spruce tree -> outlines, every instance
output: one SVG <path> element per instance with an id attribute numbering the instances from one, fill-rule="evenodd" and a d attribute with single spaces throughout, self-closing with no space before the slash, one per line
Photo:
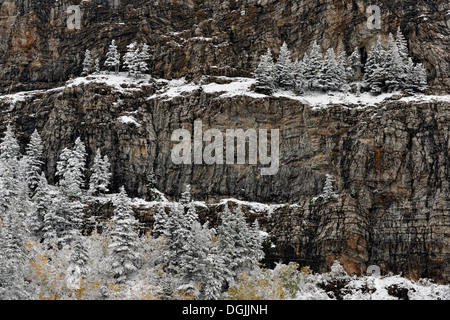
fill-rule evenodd
<path id="1" fill-rule="evenodd" d="M 394 91 L 399 90 L 404 88 L 406 81 L 407 74 L 405 72 L 405 65 L 399 53 L 396 41 L 395 41 L 393 36 L 390 32 L 388 39 L 388 47 L 385 53 L 384 62 L 383 67 L 385 71 L 385 81 L 386 87 L 388 91 Z"/>
<path id="2" fill-rule="evenodd" d="M 401 33 L 400 25 L 397 30 L 396 37 L 396 45 L 398 49 L 399 54 L 403 62 L 404 62 L 405 64 L 408 59 L 409 52 L 408 48 L 407 41 L 402 32 Z"/>
<path id="3" fill-rule="evenodd" d="M 57 163 L 57 168 L 56 175 L 60 177 L 60 181 L 61 191 L 67 196 L 81 198 L 81 188 L 84 187 L 84 174 L 86 163 L 86 155 L 87 157 L 85 146 L 79 137 L 78 137 L 72 150 L 66 148 L 63 150 Z"/>
<path id="4" fill-rule="evenodd" d="M 334 191 L 332 176 L 330 174 L 326 174 L 326 178 L 325 183 L 323 190 L 322 197 L 325 203 L 330 201 L 332 198 L 336 198 L 337 196 L 337 195 Z"/>
<path id="5" fill-rule="evenodd" d="M 143 74 L 148 72 L 149 70 L 147 61 L 151 58 L 151 56 L 149 52 L 149 47 L 147 44 L 143 44 L 140 50 L 138 51 L 137 56 L 137 61 L 138 67 L 137 67 L 139 74 Z"/>
<path id="6" fill-rule="evenodd" d="M 347 76 L 348 79 L 352 79 L 354 80 L 359 71 L 362 66 L 360 55 L 358 51 L 358 48 L 355 48 L 351 55 L 350 55 L 348 59 Z"/>
<path id="7" fill-rule="evenodd" d="M 256 81 L 255 91 L 261 93 L 270 95 L 273 93 L 275 84 L 274 83 L 274 64 L 272 56 L 270 49 L 267 49 L 267 53 L 261 56 L 261 60 L 259 64 L 254 73 Z"/>
<path id="8" fill-rule="evenodd" d="M 217 234 L 219 239 L 218 251 L 228 267 L 232 276 L 233 277 L 227 279 L 228 282 L 233 282 L 242 271 L 250 271 L 257 263 L 263 254 L 261 250 L 259 238 L 257 238 L 255 233 L 247 224 L 243 213 L 239 206 L 236 212 L 232 212 L 227 205 L 226 205 L 220 219 L 220 223 Z"/>
<path id="9" fill-rule="evenodd" d="M 417 91 L 422 92 L 426 90 L 427 88 L 427 78 L 426 69 L 422 63 L 419 63 L 414 66 L 413 71 L 413 76 L 412 76 L 415 81 L 414 82 L 414 89 Z"/>
<path id="10" fill-rule="evenodd" d="M 283 89 L 290 90 L 294 89 L 295 81 L 293 71 L 293 64 L 289 50 L 287 46 L 286 42 L 284 42 L 280 50 L 278 59 L 274 67 L 274 77 L 276 86 Z"/>
<path id="11" fill-rule="evenodd" d="M 87 49 L 85 53 L 85 57 L 83 63 L 83 70 L 81 75 L 84 76 L 88 75 L 92 73 L 92 69 L 94 65 L 94 62 L 92 58 L 91 53 L 89 49 Z"/>
<path id="12" fill-rule="evenodd" d="M 49 212 L 52 201 L 51 197 L 50 197 L 48 184 L 44 174 L 42 172 L 36 187 L 34 196 L 33 196 L 32 200 L 34 204 L 34 209 L 32 212 L 30 219 L 30 228 L 36 238 L 39 239 L 43 238 L 44 232 L 45 223 L 44 222 L 46 214 Z"/>
<path id="13" fill-rule="evenodd" d="M 69 266 L 66 273 L 66 282 L 69 289 L 76 290 L 80 289 L 82 280 L 87 276 L 88 270 L 89 259 L 89 255 L 88 251 L 86 247 L 85 240 L 81 233 L 77 229 L 73 231 L 72 236 L 73 236 L 72 249 L 69 260 Z"/>
<path id="14" fill-rule="evenodd" d="M 341 86 L 339 75 L 338 64 L 336 60 L 334 50 L 330 47 L 326 52 L 325 56 L 321 64 L 321 68 L 319 71 L 317 78 L 317 87 L 324 91 L 336 91 Z"/>
<path id="15" fill-rule="evenodd" d="M 123 66 L 125 70 L 128 70 L 128 75 L 136 77 L 139 69 L 138 51 L 137 44 L 135 41 L 127 46 L 127 51 L 123 58 Z"/>
<path id="16" fill-rule="evenodd" d="M 384 85 L 384 81 L 386 74 L 384 67 L 385 52 L 381 44 L 381 38 L 382 37 L 378 36 L 376 44 L 369 52 L 367 61 L 365 65 L 365 73 L 363 79 L 363 84 L 371 93 L 375 94 L 379 94 L 382 92 Z"/>
<path id="17" fill-rule="evenodd" d="M 41 138 L 36 129 L 31 136 L 30 142 L 27 146 L 26 150 L 27 172 L 27 177 L 28 185 L 31 190 L 35 190 L 40 180 L 41 176 L 41 168 L 43 164 L 42 158 L 43 152 L 43 147 Z"/>
<path id="18" fill-rule="evenodd" d="M 104 66 L 108 68 L 108 70 L 113 70 L 116 74 L 119 72 L 120 64 L 120 54 L 117 49 L 117 44 L 116 46 L 115 40 L 112 40 L 107 53 L 106 56 L 106 60 L 104 64 Z"/>
<path id="19" fill-rule="evenodd" d="M 304 60 L 300 61 L 297 59 L 294 63 L 293 67 L 294 79 L 295 83 L 294 88 L 296 93 L 298 94 L 302 94 L 306 88 L 307 86 L 304 75 L 305 69 L 305 65 Z"/>
<path id="20" fill-rule="evenodd" d="M 349 87 L 348 85 L 347 78 L 348 60 L 346 52 L 343 44 L 340 40 L 339 47 L 339 53 L 336 60 L 337 62 L 337 73 L 336 71 L 337 79 L 337 90 L 343 91 L 347 91 Z"/>
<path id="21" fill-rule="evenodd" d="M 109 245 L 112 257 L 112 272 L 118 283 L 121 283 L 129 279 L 136 270 L 139 262 L 139 257 L 136 248 L 138 237 L 137 230 L 138 224 L 137 220 L 133 217 L 130 201 L 123 186 L 122 185 L 120 192 L 115 200 L 115 205 L 114 214 L 111 220 L 112 224 L 111 234 L 110 232 L 111 242 Z"/>
<path id="22" fill-rule="evenodd" d="M 98 149 L 94 158 L 94 159 L 91 171 L 92 171 L 90 178 L 89 185 L 89 193 L 94 194 L 104 193 L 109 191 L 108 186 L 110 182 L 111 175 L 110 170 L 110 165 L 108 157 L 105 155 L 102 159 L 101 154 L 99 149 Z"/>
<path id="23" fill-rule="evenodd" d="M 323 57 L 320 53 L 320 48 L 316 41 L 314 41 L 310 54 L 308 55 L 305 54 L 304 61 L 305 68 L 304 69 L 304 77 L 307 84 L 308 90 L 314 90 L 318 78 L 318 74 L 322 67 L 322 61 Z"/>

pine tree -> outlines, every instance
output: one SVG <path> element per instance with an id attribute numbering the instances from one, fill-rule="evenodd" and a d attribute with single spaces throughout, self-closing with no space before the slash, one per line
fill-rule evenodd
<path id="1" fill-rule="evenodd" d="M 11 210 L 3 217 L 0 229 L 0 300 L 21 299 L 19 300 L 27 299 L 29 295 L 26 288 L 25 275 L 26 277 L 26 268 L 28 259 L 26 249 L 26 245 L 28 241 L 28 231 L 25 224 L 26 213 L 19 210 Z"/>
<path id="2" fill-rule="evenodd" d="M 404 62 L 405 64 L 408 59 L 409 52 L 408 48 L 407 41 L 402 32 L 401 33 L 400 25 L 397 30 L 396 37 L 396 45 L 398 49 L 399 54 L 403 62 Z"/>
<path id="3" fill-rule="evenodd" d="M 155 220 L 153 226 L 152 233 L 155 238 L 164 237 L 170 237 L 170 234 L 166 234 L 167 232 L 166 225 L 168 225 L 169 218 L 165 210 L 164 206 L 160 205 L 158 208 L 158 210 L 155 214 L 154 218 Z"/>
<path id="4" fill-rule="evenodd" d="M 96 74 L 100 74 L 100 61 L 97 57 L 97 59 L 95 59 L 94 66 L 95 75 Z"/>
<path id="5" fill-rule="evenodd" d="M 360 55 L 358 51 L 358 48 L 355 48 L 351 55 L 350 55 L 348 59 L 347 76 L 348 79 L 355 79 L 355 78 L 358 73 L 358 72 L 362 66 L 361 60 L 360 59 Z"/>
<path id="6" fill-rule="evenodd" d="M 110 236 L 111 236 L 111 242 L 109 246 L 113 260 L 112 265 L 112 271 L 117 282 L 121 283 L 129 279 L 136 270 L 138 265 L 139 257 L 137 253 L 136 248 L 138 237 L 137 231 L 138 221 L 133 217 L 129 199 L 125 191 L 124 187 L 121 187 L 120 192 L 115 200 L 115 205 L 114 214 L 111 220 L 113 224 Z"/>
<path id="7" fill-rule="evenodd" d="M 87 156 L 84 144 L 78 137 L 72 150 L 65 148 L 60 155 L 60 159 L 57 163 L 57 168 L 56 175 L 60 177 L 60 181 L 61 191 L 66 195 L 70 197 L 81 197 L 81 189 L 84 185 L 84 174 L 86 163 L 86 156 Z"/>
<path id="8" fill-rule="evenodd" d="M 47 247 L 55 247 L 59 249 L 70 245 L 73 241 L 77 231 L 81 228 L 83 220 L 83 210 L 84 206 L 78 199 L 70 198 L 64 193 L 60 192 L 52 201 L 50 209 L 45 213 L 43 233 L 44 243 Z"/>
<path id="9" fill-rule="evenodd" d="M 274 64 L 272 56 L 270 49 L 268 49 L 266 54 L 262 55 L 261 60 L 259 64 L 254 73 L 256 81 L 255 91 L 265 94 L 271 95 L 274 90 Z"/>
<path id="10" fill-rule="evenodd" d="M 111 178 L 109 158 L 105 155 L 102 160 L 100 150 L 97 150 L 94 160 L 92 168 L 92 173 L 90 177 L 89 188 L 89 192 L 92 194 L 104 193 L 109 191 L 108 186 Z"/>
<path id="11" fill-rule="evenodd" d="M 344 91 L 346 92 L 349 88 L 347 80 L 347 76 L 348 62 L 347 55 L 343 45 L 342 41 L 340 41 L 339 46 L 339 53 L 337 57 L 337 90 Z"/>
<path id="12" fill-rule="evenodd" d="M 148 72 L 149 70 L 147 62 L 151 57 L 150 53 L 149 52 L 149 47 L 147 44 L 143 44 L 141 49 L 137 54 L 137 61 L 138 67 L 137 67 L 139 74 L 143 74 Z"/>
<path id="13" fill-rule="evenodd" d="M 43 163 L 42 159 L 43 149 L 42 141 L 39 134 L 36 129 L 31 136 L 30 142 L 27 146 L 26 150 L 27 172 L 27 177 L 28 185 L 31 190 L 35 190 L 40 180 L 41 170 Z"/>
<path id="14" fill-rule="evenodd" d="M 116 74 L 119 72 L 120 64 L 120 54 L 117 49 L 117 45 L 115 44 L 115 40 L 112 40 L 111 44 L 106 55 L 106 60 L 104 66 L 108 68 L 109 70 L 113 69 Z"/>
<path id="15" fill-rule="evenodd" d="M 385 83 L 388 91 L 394 91 L 399 90 L 404 88 L 406 81 L 405 65 L 401 57 L 396 43 L 392 34 L 390 32 L 388 40 L 388 47 L 385 53 L 384 62 L 383 67 L 385 71 Z"/>
<path id="16" fill-rule="evenodd" d="M 49 212 L 52 201 L 49 193 L 49 189 L 47 180 L 42 172 L 40 178 L 37 184 L 34 195 L 32 199 L 34 206 L 30 219 L 30 228 L 34 236 L 39 239 L 43 238 L 45 223 L 44 224 L 45 215 Z"/>
<path id="17" fill-rule="evenodd" d="M 192 201 L 191 194 L 191 187 L 188 183 L 185 187 L 185 191 L 182 192 L 180 199 L 180 203 L 185 206 L 186 205 Z"/>
<path id="18" fill-rule="evenodd" d="M 13 131 L 11 125 L 7 124 L 7 129 L 1 143 L 0 144 L 0 160 L 11 161 L 16 161 L 19 159 L 20 155 L 20 147 L 15 136 Z"/>
<path id="19" fill-rule="evenodd" d="M 0 145 L 0 256 L 0 300 L 13 299 L 25 299 L 28 295 L 25 279 L 27 258 L 26 245 L 29 238 L 29 234 L 27 226 L 28 220 L 28 214 L 33 208 L 28 196 L 28 187 L 26 179 L 25 162 L 21 159 L 17 141 L 9 125 Z"/>
<path id="20" fill-rule="evenodd" d="M 338 64 L 336 60 L 334 50 L 330 47 L 326 52 L 325 56 L 321 64 L 321 68 L 319 71 L 317 78 L 317 87 L 324 91 L 337 91 L 341 84 L 340 81 L 342 81 L 339 76 L 338 72 Z"/>
<path id="21" fill-rule="evenodd" d="M 20 148 L 11 126 L 9 124 L 0 144 L 0 219 L 5 216 L 7 212 L 15 206 L 15 202 L 20 192 L 20 186 L 19 182 L 21 178 Z"/>
<path id="22" fill-rule="evenodd" d="M 318 74 L 322 67 L 322 61 L 323 57 L 320 53 L 320 48 L 316 41 L 314 41 L 311 51 L 309 56 L 305 54 L 303 61 L 305 66 L 304 71 L 304 77 L 307 84 L 308 90 L 314 90 L 317 79 Z"/>
<path id="23" fill-rule="evenodd" d="M 330 199 L 338 197 L 337 196 L 337 195 L 334 191 L 332 176 L 330 174 L 326 174 L 326 178 L 325 183 L 323 190 L 322 199 L 323 197 L 324 202 L 329 202 L 330 200 Z"/>
<path id="24" fill-rule="evenodd" d="M 376 45 L 369 52 L 367 61 L 365 65 L 365 73 L 363 79 L 363 83 L 366 88 L 370 89 L 370 92 L 374 94 L 379 94 L 382 92 L 384 85 L 384 80 L 386 73 L 384 67 L 385 52 L 381 44 L 381 38 L 382 37 L 378 36 Z"/>
<path id="25" fill-rule="evenodd" d="M 129 75 L 136 77 L 139 69 L 138 51 L 137 44 L 135 41 L 127 46 L 127 51 L 123 58 L 123 65 L 124 69 L 128 70 L 128 75 L 131 76 Z"/>
<path id="26" fill-rule="evenodd" d="M 295 86 L 295 92 L 298 94 L 302 94 L 306 88 L 307 86 L 304 75 L 305 70 L 305 66 L 304 61 L 300 61 L 297 59 L 294 63 L 293 67 L 294 79 L 295 83 L 294 88 Z"/>
<path id="27" fill-rule="evenodd" d="M 233 282 L 236 277 L 243 271 L 248 271 L 252 269 L 259 260 L 263 254 L 260 248 L 259 235 L 257 238 L 255 233 L 247 224 L 244 215 L 239 207 L 238 208 L 235 213 L 231 212 L 227 204 L 220 218 L 221 222 L 218 228 L 218 234 L 219 242 L 218 251 L 228 267 L 233 277 L 226 280 L 229 282 Z"/>
<path id="28" fill-rule="evenodd" d="M 94 64 L 94 62 L 92 58 L 90 50 L 87 49 L 85 53 L 85 57 L 83 63 L 83 70 L 81 75 L 84 76 L 88 75 L 92 73 L 92 69 Z"/>
<path id="29" fill-rule="evenodd" d="M 417 91 L 422 92 L 426 90 L 427 88 L 427 78 L 426 69 L 422 63 L 417 63 L 413 69 L 413 76 L 412 76 L 415 81 L 414 82 L 414 89 Z"/>
<path id="30" fill-rule="evenodd" d="M 274 67 L 274 75 L 275 83 L 277 87 L 289 90 L 294 89 L 295 81 L 293 71 L 293 64 L 289 50 L 287 46 L 286 42 L 284 42 L 280 50 L 279 56 L 277 61 Z"/>
<path id="31" fill-rule="evenodd" d="M 81 288 L 81 283 L 83 278 L 85 278 L 88 272 L 89 255 L 88 251 L 86 247 L 84 238 L 78 230 L 74 230 L 72 234 L 73 237 L 72 250 L 69 260 L 69 266 L 66 273 L 66 279 L 67 287 L 73 290 L 77 290 Z"/>

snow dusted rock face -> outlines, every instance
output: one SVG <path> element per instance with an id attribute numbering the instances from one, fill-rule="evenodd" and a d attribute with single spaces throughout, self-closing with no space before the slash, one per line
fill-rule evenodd
<path id="1" fill-rule="evenodd" d="M 234 198 L 262 204 L 257 206 L 242 204 L 251 222 L 257 217 L 270 239 L 266 246 L 266 262 L 270 264 L 280 261 L 296 261 L 317 271 L 327 271 L 334 260 L 338 259 L 348 273 L 364 274 L 369 265 L 378 265 L 383 273 L 389 271 L 417 279 L 427 277 L 444 281 L 449 281 L 448 256 L 448 217 L 449 186 L 448 171 L 450 107 L 448 96 L 410 96 L 386 95 L 384 101 L 362 96 L 295 96 L 286 91 L 271 97 L 251 92 L 252 79 L 223 77 L 205 80 L 201 85 L 181 79 L 176 81 L 128 78 L 124 74 L 114 75 L 101 74 L 75 79 L 60 87 L 0 97 L 0 119 L 4 130 L 8 119 L 12 121 L 20 141 L 25 144 L 36 127 L 43 140 L 46 172 L 51 184 L 55 183 L 56 161 L 63 148 L 71 146 L 78 136 L 85 143 L 90 167 L 97 149 L 110 158 L 113 177 L 111 190 L 116 192 L 123 184 L 130 196 L 150 199 L 149 179 L 153 168 L 157 188 L 170 200 L 178 199 L 186 184 L 191 184 L 193 199 L 203 201 L 203 219 L 217 220 L 218 207 L 208 203 L 219 203 L 220 199 Z M 219 129 L 280 128 L 280 170 L 275 176 L 260 176 L 259 165 L 176 165 L 171 161 L 172 131 L 182 128 L 192 130 L 196 119 L 201 119 L 205 127 Z M 137 206 L 140 220 L 151 226 L 154 209 Z M 332 176 L 331 181 L 335 195 L 325 202 L 323 195 L 327 173 Z"/>
<path id="2" fill-rule="evenodd" d="M 316 39 L 324 52 L 330 47 L 336 49 L 342 40 L 348 54 L 358 47 L 364 61 L 379 33 L 386 43 L 389 32 L 395 33 L 399 24 L 408 41 L 410 53 L 414 61 L 424 62 L 432 90 L 443 92 L 448 91 L 450 68 L 447 58 L 449 30 L 448 0 L 411 2 L 383 0 L 376 2 L 381 11 L 380 29 L 367 29 L 367 8 L 373 3 L 368 0 L 346 1 L 278 1 L 273 0 L 257 1 L 193 1 L 97 0 L 87 1 L 9 0 L 0 2 L 0 29 L 2 33 L 0 40 L 0 91 L 47 88 L 56 83 L 81 74 L 85 50 L 90 49 L 93 59 L 100 58 L 100 66 L 105 62 L 107 51 L 112 39 L 116 39 L 119 52 L 124 55 L 127 45 L 134 41 L 146 43 L 150 46 L 153 57 L 150 67 L 153 75 L 162 78 L 198 77 L 202 75 L 249 76 L 258 64 L 260 55 L 270 48 L 276 56 L 284 40 L 292 52 L 293 59 L 302 58 Z M 80 29 L 67 28 L 68 8 L 72 5 L 80 5 Z M 115 9 L 117 1 L 121 7 Z"/>
<path id="3" fill-rule="evenodd" d="M 449 18 L 447 0 L 414 2 L 378 0 L 382 11 L 381 30 L 368 30 L 366 9 L 371 1 L 233 1 L 168 1 L 121 0 L 121 10 L 112 9 L 112 1 L 88 1 L 0 0 L 0 130 L 4 132 L 7 121 L 12 121 L 23 146 L 36 128 L 40 132 L 44 145 L 46 173 L 50 183 L 55 183 L 56 162 L 62 149 L 72 145 L 78 136 L 85 142 L 91 165 L 97 148 L 112 161 L 112 190 L 117 192 L 122 184 L 132 196 L 148 199 L 150 174 L 154 168 L 157 188 L 169 198 L 177 200 L 185 184 L 191 184 L 194 199 L 217 203 L 223 198 L 237 198 L 262 204 L 243 206 L 250 219 L 258 218 L 271 239 L 266 248 L 266 263 L 294 260 L 317 271 L 327 271 L 336 258 L 348 273 L 364 274 L 369 265 L 378 265 L 382 272 L 391 271 L 416 279 L 426 277 L 446 282 L 450 281 L 448 234 L 449 205 L 450 105 L 448 96 L 359 96 L 327 95 L 295 96 L 289 92 L 277 92 L 272 98 L 250 91 L 253 81 L 249 77 L 268 48 L 276 55 L 284 40 L 295 58 L 301 58 L 316 39 L 323 50 L 337 47 L 341 39 L 349 54 L 356 46 L 364 59 L 380 33 L 384 41 L 400 25 L 408 41 L 410 54 L 415 60 L 424 62 L 429 77 L 430 93 L 448 93 L 450 68 L 448 58 Z M 170 159 L 172 131 L 181 128 L 191 130 L 197 118 L 210 128 L 221 130 L 243 128 L 280 128 L 280 169 L 276 176 L 261 177 L 258 166 L 192 165 L 176 166 Z M 79 77 L 86 49 L 103 65 L 111 39 L 115 39 L 122 57 L 131 42 L 149 43 L 152 56 L 149 65 L 153 77 L 133 81 L 122 74 Z M 71 30 L 67 27 L 67 7 L 77 2 L 81 9 L 81 29 Z M 325 203 L 321 198 L 327 173 L 333 176 L 333 187 L 338 196 Z M 214 221 L 219 209 L 204 202 L 203 217 Z M 139 212 L 140 220 L 152 224 L 153 209 L 144 207 Z M 205 75 L 217 77 L 200 85 L 198 79 Z M 267 208 L 261 203 L 273 203 L 274 207 Z M 95 212 L 107 215 L 108 208 Z"/>

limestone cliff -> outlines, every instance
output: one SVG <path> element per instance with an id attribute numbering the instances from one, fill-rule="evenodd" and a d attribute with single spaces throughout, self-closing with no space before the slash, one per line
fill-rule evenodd
<path id="1" fill-rule="evenodd" d="M 383 271 L 402 272 L 413 278 L 429 277 L 446 282 L 450 279 L 449 258 L 450 168 L 450 103 L 447 97 L 392 97 L 375 103 L 339 101 L 329 104 L 316 104 L 290 97 L 273 97 L 244 93 L 224 95 L 220 90 L 208 90 L 208 84 L 227 84 L 237 77 L 249 77 L 262 53 L 269 47 L 276 52 L 285 39 L 295 57 L 301 57 L 315 39 L 324 48 L 336 46 L 341 39 L 349 53 L 356 45 L 364 57 L 378 33 L 386 37 L 400 25 L 408 40 L 413 60 L 425 62 L 431 87 L 428 94 L 449 93 L 449 9 L 447 1 L 379 1 L 382 12 L 381 30 L 367 30 L 365 9 L 371 1 L 160 1 L 120 0 L 120 11 L 112 8 L 113 1 L 0 0 L 0 131 L 4 131 L 7 121 L 12 121 L 23 146 L 36 127 L 41 134 L 45 148 L 45 168 L 49 181 L 53 184 L 57 157 L 62 149 L 71 145 L 78 135 L 86 143 L 91 163 L 97 147 L 112 160 L 114 191 L 123 184 L 132 196 L 147 198 L 150 171 L 155 170 L 157 188 L 173 199 L 177 199 L 185 183 L 191 183 L 194 198 L 208 202 L 201 215 L 214 221 L 221 207 L 214 204 L 224 197 L 271 204 L 286 204 L 265 215 L 243 206 L 251 218 L 257 217 L 270 235 L 271 244 L 266 244 L 267 262 L 294 260 L 322 272 L 338 258 L 349 272 L 363 273 L 369 264 L 379 265 Z M 261 176 L 258 165 L 175 165 L 170 159 L 172 131 L 181 128 L 192 130 L 195 119 L 201 119 L 206 128 L 228 129 L 271 128 L 280 129 L 280 170 L 275 176 Z M 103 58 L 111 39 L 116 39 L 123 54 L 130 41 L 146 42 L 152 47 L 151 78 L 137 82 L 122 80 L 117 82 L 95 77 L 66 81 L 79 75 L 85 50 L 90 48 L 95 58 Z M 171 83 L 159 79 L 181 78 L 198 81 L 193 89 L 173 96 L 164 95 Z M 66 8 L 78 2 L 82 9 L 82 29 L 68 31 Z M 338 198 L 326 203 L 315 199 L 322 191 L 326 174 L 332 174 Z M 151 224 L 152 208 L 135 209 L 142 220 Z M 118 119 L 122 116 L 134 117 L 135 122 L 124 123 Z M 203 86 L 197 85 L 203 75 L 208 75 Z M 8 96 L 12 92 L 36 90 Z"/>

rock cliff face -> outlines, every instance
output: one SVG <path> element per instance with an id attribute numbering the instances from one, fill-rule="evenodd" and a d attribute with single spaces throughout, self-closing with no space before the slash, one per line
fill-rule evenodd
<path id="1" fill-rule="evenodd" d="M 448 91 L 450 70 L 448 57 L 450 18 L 448 1 L 442 0 L 424 1 L 395 1 L 381 0 L 377 2 L 381 12 L 380 29 L 368 29 L 367 22 L 369 15 L 366 11 L 373 2 L 366 0 L 303 0 L 299 1 L 251 0 L 216 1 L 212 0 L 161 0 L 155 1 L 133 0 L 93 0 L 89 1 L 71 0 L 0 0 L 0 78 L 3 82 L 0 89 L 4 91 L 48 87 L 50 83 L 63 81 L 80 73 L 85 50 L 90 48 L 94 58 L 102 58 L 104 63 L 106 51 L 111 39 L 115 39 L 122 53 L 131 41 L 147 42 L 153 50 L 152 75 L 163 78 L 196 77 L 203 74 L 248 76 L 257 64 L 260 55 L 270 48 L 277 52 L 285 40 L 296 59 L 305 53 L 316 39 L 324 51 L 330 47 L 337 48 L 341 39 L 349 54 L 357 46 L 360 50 L 364 60 L 367 52 L 380 33 L 386 40 L 389 32 L 395 33 L 399 25 L 408 40 L 410 53 L 414 60 L 424 62 L 434 91 Z M 67 29 L 68 6 L 79 4 L 81 11 L 80 30 Z"/>
<path id="2" fill-rule="evenodd" d="M 221 208 L 214 205 L 219 199 L 232 197 L 244 200 L 275 204 L 286 203 L 265 215 L 243 206 L 251 218 L 259 218 L 273 245 L 267 245 L 267 263 L 293 259 L 318 271 L 324 271 L 338 258 L 348 272 L 363 273 L 370 264 L 379 265 L 383 271 L 401 272 L 413 278 L 429 277 L 446 282 L 450 280 L 449 258 L 450 176 L 450 104 L 447 98 L 426 99 L 393 97 L 377 104 L 339 103 L 315 106 L 292 98 L 249 95 L 223 95 L 219 92 L 207 92 L 200 87 L 172 98 L 159 93 L 167 84 L 153 79 L 131 82 L 109 83 L 105 80 L 65 83 L 68 79 L 79 75 L 85 49 L 91 49 L 94 58 L 103 57 L 111 40 L 116 39 L 121 51 L 132 41 L 147 42 L 152 48 L 151 74 L 155 78 L 185 78 L 196 80 L 203 75 L 212 76 L 208 81 L 231 81 L 223 77 L 249 76 L 267 46 L 276 52 L 285 39 L 295 57 L 301 57 L 315 39 L 323 48 L 336 47 L 342 39 L 349 53 L 356 45 L 364 56 L 378 34 L 386 36 L 400 25 L 408 40 L 411 55 L 427 67 L 432 93 L 449 92 L 449 9 L 447 1 L 379 1 L 382 15 L 381 30 L 368 30 L 366 9 L 371 1 L 133 1 L 120 0 L 120 10 L 113 9 L 113 1 L 0 0 L 0 94 L 37 89 L 31 93 L 0 97 L 0 131 L 4 131 L 7 121 L 12 121 L 23 146 L 35 128 L 40 131 L 45 146 L 46 172 L 50 182 L 55 183 L 56 161 L 62 148 L 71 146 L 78 135 L 86 143 L 90 162 L 97 147 L 112 160 L 115 191 L 123 184 L 132 196 L 147 198 L 150 171 L 154 170 L 158 189 L 176 200 L 186 182 L 191 184 L 194 198 L 208 202 L 202 213 L 203 218 L 214 220 Z M 172 131 L 182 128 L 192 131 L 196 119 L 202 120 L 205 129 L 280 129 L 280 170 L 275 176 L 261 176 L 259 165 L 175 165 L 170 158 Z M 66 8 L 78 2 L 82 10 L 82 29 L 68 31 Z M 327 203 L 313 198 L 322 193 L 326 174 L 333 175 L 337 198 Z M 151 224 L 152 208 L 137 209 L 141 219 Z M 137 122 L 125 123 L 118 119 L 122 116 L 132 116 Z"/>

